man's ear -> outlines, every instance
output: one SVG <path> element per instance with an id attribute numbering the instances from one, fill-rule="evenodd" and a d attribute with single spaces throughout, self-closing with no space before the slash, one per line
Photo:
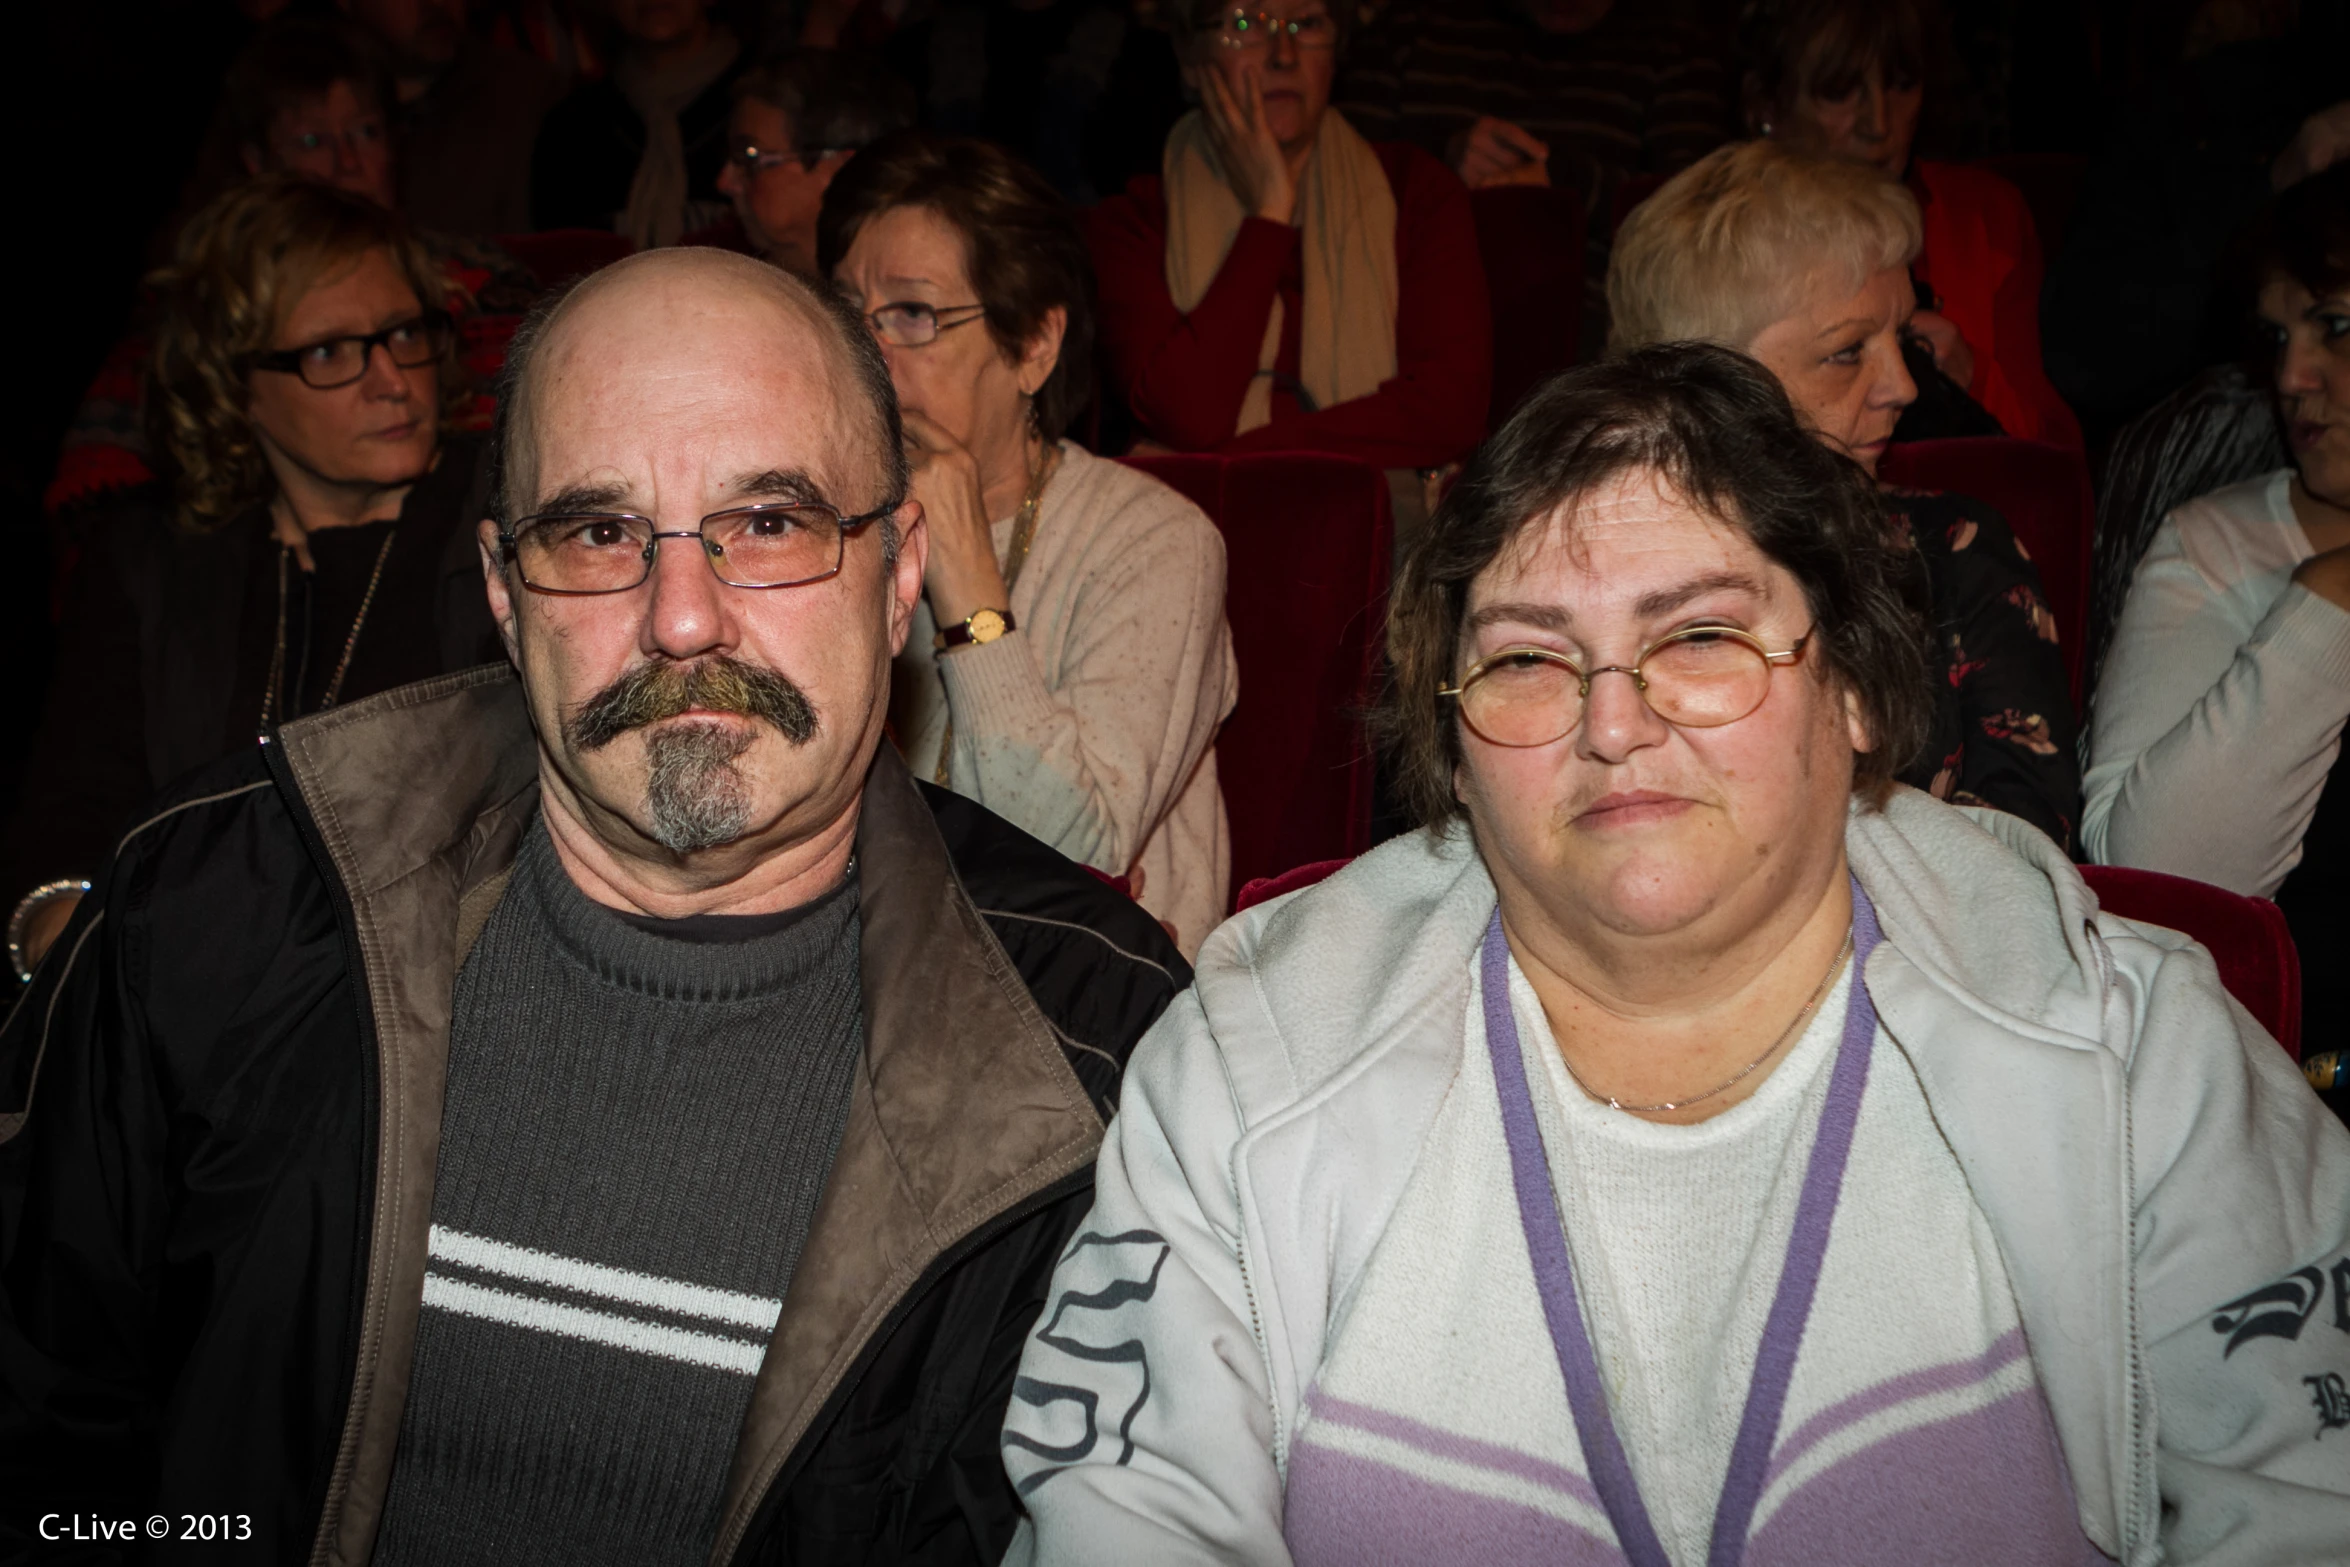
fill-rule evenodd
<path id="1" fill-rule="evenodd" d="M 927 525 L 920 502 L 908 498 L 889 519 L 899 535 L 899 553 L 889 582 L 888 631 L 891 658 L 902 651 L 911 631 L 915 610 L 921 599 L 929 545 Z"/>
<path id="2" fill-rule="evenodd" d="M 520 662 L 511 583 L 506 572 L 502 546 L 499 541 L 499 526 L 494 520 L 485 518 L 477 524 L 477 540 L 484 574 L 487 602 L 509 659 L 519 668 Z"/>
<path id="3" fill-rule="evenodd" d="M 1057 365 L 1068 319 L 1066 307 L 1054 306 L 1047 312 L 1024 347 L 1018 368 L 1018 380 L 1023 392 L 1032 397 L 1038 394 L 1050 378 Z"/>

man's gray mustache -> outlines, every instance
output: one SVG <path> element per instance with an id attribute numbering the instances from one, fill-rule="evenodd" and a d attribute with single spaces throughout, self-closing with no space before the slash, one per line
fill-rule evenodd
<path id="1" fill-rule="evenodd" d="M 630 731 L 697 709 L 734 713 L 768 722 L 795 745 L 807 743 L 819 729 L 819 716 L 803 692 L 784 675 L 721 654 L 689 664 L 650 662 L 635 666 L 586 702 L 565 723 L 566 736 L 576 750 L 598 750 Z"/>

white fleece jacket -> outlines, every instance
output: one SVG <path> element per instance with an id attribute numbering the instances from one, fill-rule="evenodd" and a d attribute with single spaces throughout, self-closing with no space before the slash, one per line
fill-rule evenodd
<path id="1" fill-rule="evenodd" d="M 1883 809 L 1852 812 L 1847 851 L 1886 937 L 1863 975 L 1886 1034 L 1906 1055 L 2000 1249 L 2090 1541 L 2130 1567 L 2337 1562 L 2350 1558 L 2350 1430 L 2329 1427 L 2350 1376 L 2350 1137 L 2316 1100 L 2283 1052 L 2223 990 L 2208 954 L 2182 935 L 2110 917 L 2055 846 L 2023 823 L 1898 790 Z M 1004 1437 L 1007 1466 L 1029 1509 L 1008 1563 L 1288 1563 L 1282 1527 L 1287 1448 L 1334 1319 L 1381 1237 L 1463 1053 L 1470 960 L 1496 895 L 1463 830 L 1438 841 L 1420 833 L 1386 844 L 1322 884 L 1229 920 L 1202 947 L 1196 981 L 1138 1046 L 1098 1163 L 1096 1208 L 1065 1255 L 1023 1362 Z"/>

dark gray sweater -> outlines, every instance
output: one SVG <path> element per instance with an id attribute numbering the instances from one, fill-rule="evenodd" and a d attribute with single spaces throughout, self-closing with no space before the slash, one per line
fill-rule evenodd
<path id="1" fill-rule="evenodd" d="M 712 1543 L 720 1494 L 759 1364 L 836 1152 L 862 1047 L 856 879 L 791 915 L 666 922 L 626 918 L 585 898 L 563 870 L 541 822 L 526 835 L 508 889 L 458 976 L 428 1271 L 412 1381 L 376 1559 L 383 1564 L 701 1563 Z"/>

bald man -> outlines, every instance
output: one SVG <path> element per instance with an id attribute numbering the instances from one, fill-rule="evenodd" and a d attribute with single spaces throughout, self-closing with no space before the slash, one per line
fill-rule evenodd
<path id="1" fill-rule="evenodd" d="M 128 1526 L 230 1559 L 356 1563 L 996 1561 L 1018 1513 L 995 1446 L 1022 1341 L 1090 1199 L 1092 1162 L 1129 1047 L 1190 976 L 1155 921 L 971 802 L 915 783 L 882 740 L 890 669 L 921 595 L 926 542 L 886 371 L 861 320 L 773 267 L 722 252 L 664 250 L 614 265 L 534 317 L 516 340 L 501 408 L 498 514 L 479 526 L 486 592 L 511 660 L 294 722 L 158 800 L 79 909 L 0 1039 L 0 1544 L 47 1550 Z"/>

